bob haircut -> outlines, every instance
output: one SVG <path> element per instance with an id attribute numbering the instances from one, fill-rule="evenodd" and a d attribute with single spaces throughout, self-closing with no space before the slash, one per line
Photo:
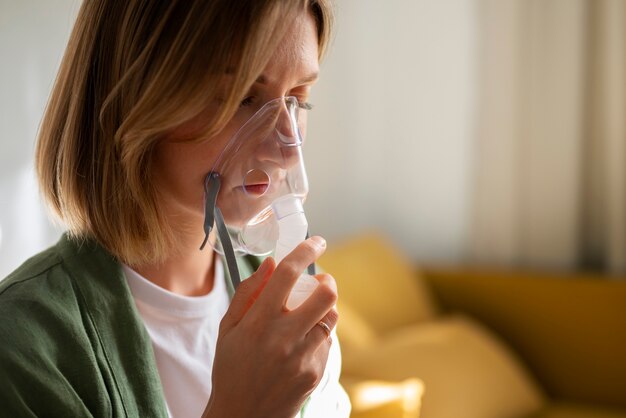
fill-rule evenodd
<path id="1" fill-rule="evenodd" d="M 188 141 L 207 141 L 222 129 L 234 114 L 240 101 L 265 67 L 292 20 L 301 12 L 311 12 L 317 24 L 320 59 L 328 45 L 332 23 L 331 0 L 85 0 L 82 5 L 72 32 L 41 124 L 36 150 L 36 170 L 44 199 L 55 215 L 64 223 L 72 237 L 79 239 L 94 238 L 117 258 L 130 265 L 159 262 L 178 248 L 174 232 L 159 209 L 158 191 L 152 182 L 152 153 L 156 143 L 178 126 L 200 115 L 216 97 L 220 81 L 227 71 L 233 75 L 233 82 L 221 107 Z"/>

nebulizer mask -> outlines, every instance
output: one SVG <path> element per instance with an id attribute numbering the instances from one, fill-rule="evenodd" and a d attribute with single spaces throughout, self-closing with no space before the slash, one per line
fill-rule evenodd
<path id="1" fill-rule="evenodd" d="M 308 236 L 308 224 L 304 213 L 303 204 L 308 192 L 308 182 L 302 155 L 301 114 L 303 110 L 296 97 L 282 97 L 267 102 L 240 128 L 224 148 L 205 180 L 205 213 L 204 230 L 206 235 L 201 250 L 207 245 L 209 235 L 215 226 L 217 230 L 217 240 L 212 245 L 217 252 L 224 255 L 235 290 L 241 281 L 235 257 L 247 254 L 261 256 L 273 254 L 277 264 Z M 293 309 L 303 302 L 319 283 L 312 275 L 316 272 L 312 264 L 299 278 L 286 303 L 287 309 Z"/>

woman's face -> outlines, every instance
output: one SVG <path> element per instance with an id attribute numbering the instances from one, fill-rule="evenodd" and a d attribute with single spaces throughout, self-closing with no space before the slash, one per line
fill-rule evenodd
<path id="1" fill-rule="evenodd" d="M 202 121 L 194 120 L 181 126 L 156 146 L 154 157 L 154 181 L 162 200 L 162 205 L 169 215 L 174 217 L 202 233 L 202 227 L 196 225 L 201 224 L 204 216 L 204 180 L 208 172 L 212 170 L 221 152 L 232 137 L 253 114 L 270 100 L 286 96 L 294 96 L 301 102 L 306 102 L 319 71 L 318 58 L 317 29 L 313 17 L 308 13 L 299 16 L 294 22 L 262 73 L 241 103 L 234 117 L 218 135 L 208 141 L 195 144 L 176 140 L 194 129 Z M 225 177 L 220 195 L 231 193 L 230 189 L 236 187 Z M 303 136 L 305 135 L 306 124 L 305 111 L 298 122 Z M 234 181 L 241 187 L 240 178 Z"/>

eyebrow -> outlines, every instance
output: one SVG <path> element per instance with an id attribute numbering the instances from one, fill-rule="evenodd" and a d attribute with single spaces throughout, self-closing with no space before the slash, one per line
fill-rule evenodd
<path id="1" fill-rule="evenodd" d="M 316 71 L 297 81 L 298 86 L 299 85 L 309 83 L 314 81 L 318 79 L 320 73 Z M 260 75 L 255 82 L 256 83 L 264 85 L 267 84 L 267 79 L 264 75 Z"/>
<path id="2" fill-rule="evenodd" d="M 314 71 L 296 82 L 300 85 L 308 83 L 315 81 L 319 78 L 319 71 Z M 265 75 L 261 74 L 254 82 L 262 85 L 266 85 L 268 81 Z M 226 70 L 226 75 L 233 75 L 234 71 L 231 67 Z"/>

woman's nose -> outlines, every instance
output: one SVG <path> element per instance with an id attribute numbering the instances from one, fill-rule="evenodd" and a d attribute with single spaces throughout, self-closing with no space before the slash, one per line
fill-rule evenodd
<path id="1" fill-rule="evenodd" d="M 284 101 L 280 103 L 278 111 L 275 129 L 278 141 L 285 145 L 299 145 L 301 140 L 297 122 L 297 109 L 293 103 Z"/>
<path id="2" fill-rule="evenodd" d="M 293 110 L 283 102 L 277 110 L 274 127 L 270 131 L 265 139 L 259 143 L 256 153 L 259 160 L 271 162 L 286 170 L 299 162 L 299 153 L 298 146 L 301 142 L 300 134 L 298 128 L 296 116 Z"/>

